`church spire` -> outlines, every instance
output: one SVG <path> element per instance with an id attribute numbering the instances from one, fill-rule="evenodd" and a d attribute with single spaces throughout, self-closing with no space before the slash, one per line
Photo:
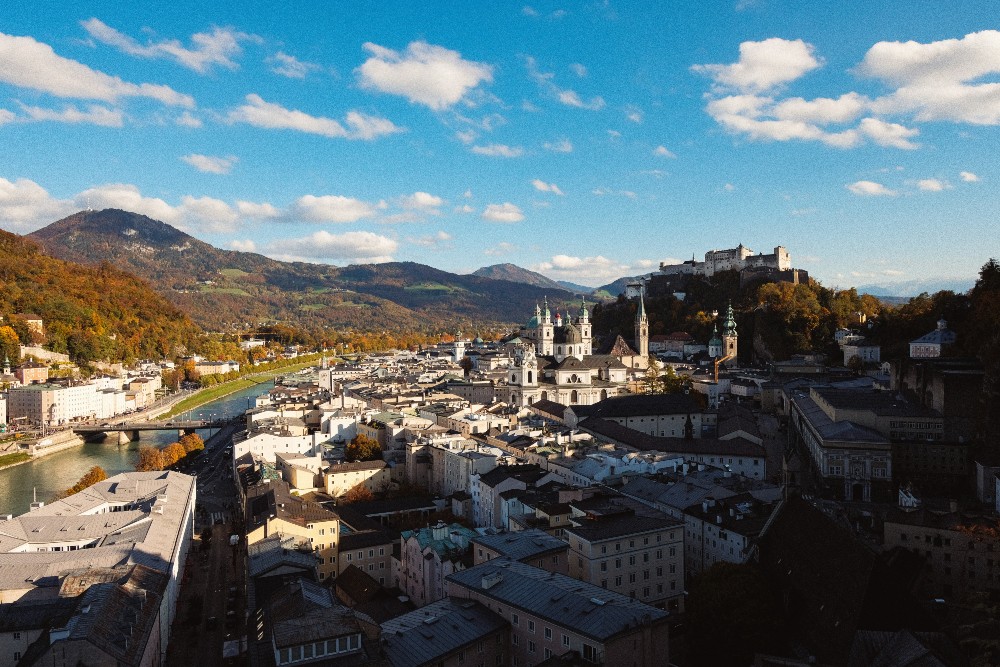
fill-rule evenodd
<path id="1" fill-rule="evenodd" d="M 639 300 L 639 307 L 637 311 L 635 325 L 635 346 L 640 358 L 644 359 L 649 355 L 648 340 L 649 337 L 648 332 L 648 320 L 645 309 L 643 295 L 644 289 L 640 289 Z"/>

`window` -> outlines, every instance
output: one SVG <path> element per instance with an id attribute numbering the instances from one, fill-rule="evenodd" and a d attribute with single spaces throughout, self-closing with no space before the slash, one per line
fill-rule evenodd
<path id="1" fill-rule="evenodd" d="M 528 620 L 528 631 L 532 633 L 536 632 L 535 631 L 535 622 L 532 620 Z"/>
<path id="2" fill-rule="evenodd" d="M 600 564 L 600 571 L 605 572 L 607 571 L 607 562 L 603 560 Z"/>
<path id="3" fill-rule="evenodd" d="M 567 634 L 562 634 L 562 645 L 567 648 L 570 647 L 570 638 Z"/>
<path id="4" fill-rule="evenodd" d="M 545 659 L 548 659 L 552 657 L 552 653 L 551 649 L 547 648 L 545 648 L 543 654 Z"/>
<path id="5" fill-rule="evenodd" d="M 511 620 L 512 625 L 514 626 L 518 626 L 519 624 L 519 617 L 517 613 L 512 613 Z"/>
<path id="6" fill-rule="evenodd" d="M 528 652 L 531 653 L 535 653 L 536 651 L 536 646 L 534 641 L 529 641 L 528 644 Z"/>
<path id="7" fill-rule="evenodd" d="M 552 632 L 551 628 L 545 626 L 544 631 L 544 637 L 547 641 L 552 639 Z"/>

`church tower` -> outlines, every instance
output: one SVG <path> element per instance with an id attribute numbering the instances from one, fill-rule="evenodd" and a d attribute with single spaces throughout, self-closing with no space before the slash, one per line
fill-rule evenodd
<path id="1" fill-rule="evenodd" d="M 539 334 L 537 344 L 537 351 L 539 355 L 552 355 L 554 348 L 554 328 L 550 310 L 548 305 L 546 296 L 544 299 L 544 306 L 541 319 L 539 325 Z"/>
<path id="2" fill-rule="evenodd" d="M 727 309 L 726 317 L 723 324 L 722 341 L 722 355 L 731 357 L 731 366 L 735 366 L 738 348 L 737 344 L 738 340 L 736 324 L 734 313 L 730 302 Z"/>
<path id="3" fill-rule="evenodd" d="M 708 356 L 715 359 L 722 357 L 723 343 L 718 333 L 718 325 L 713 325 L 713 333 L 711 338 L 708 343 Z"/>
<path id="4" fill-rule="evenodd" d="M 635 321 L 635 348 L 638 354 L 641 359 L 647 359 L 649 352 L 649 329 L 648 320 L 644 305 L 643 292 L 640 290 L 640 302 Z"/>
<path id="5" fill-rule="evenodd" d="M 585 300 L 582 299 L 580 309 L 577 320 L 577 326 L 580 333 L 584 356 L 590 356 L 592 353 L 592 335 L 591 324 L 589 318 L 589 312 L 586 306 Z"/>

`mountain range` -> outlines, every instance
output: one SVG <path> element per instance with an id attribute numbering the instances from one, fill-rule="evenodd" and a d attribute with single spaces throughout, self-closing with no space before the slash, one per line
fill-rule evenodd
<path id="1" fill-rule="evenodd" d="M 226 330 L 277 321 L 312 329 L 327 327 L 362 330 L 376 329 L 426 331 L 455 327 L 471 331 L 478 326 L 505 324 L 529 319 L 536 304 L 547 298 L 553 307 L 578 307 L 578 296 L 543 276 L 516 267 L 483 269 L 488 275 L 458 275 L 408 261 L 338 267 L 332 265 L 277 261 L 258 254 L 216 248 L 166 224 L 142 215 L 114 209 L 98 211 L 81 211 L 27 235 L 54 257 L 84 264 L 108 263 L 145 279 L 161 294 L 208 330 Z"/>

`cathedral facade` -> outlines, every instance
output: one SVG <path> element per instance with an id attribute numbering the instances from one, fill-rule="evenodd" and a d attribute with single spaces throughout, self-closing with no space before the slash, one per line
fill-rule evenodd
<path id="1" fill-rule="evenodd" d="M 543 308 L 536 305 L 534 316 L 519 330 L 517 338 L 512 341 L 513 363 L 507 375 L 510 404 L 518 406 L 529 405 L 539 400 L 547 400 L 569 405 L 587 405 L 623 393 L 627 377 L 627 368 L 617 356 L 593 353 L 592 326 L 586 304 L 582 303 L 575 318 L 557 312 L 553 317 L 546 300 Z"/>

